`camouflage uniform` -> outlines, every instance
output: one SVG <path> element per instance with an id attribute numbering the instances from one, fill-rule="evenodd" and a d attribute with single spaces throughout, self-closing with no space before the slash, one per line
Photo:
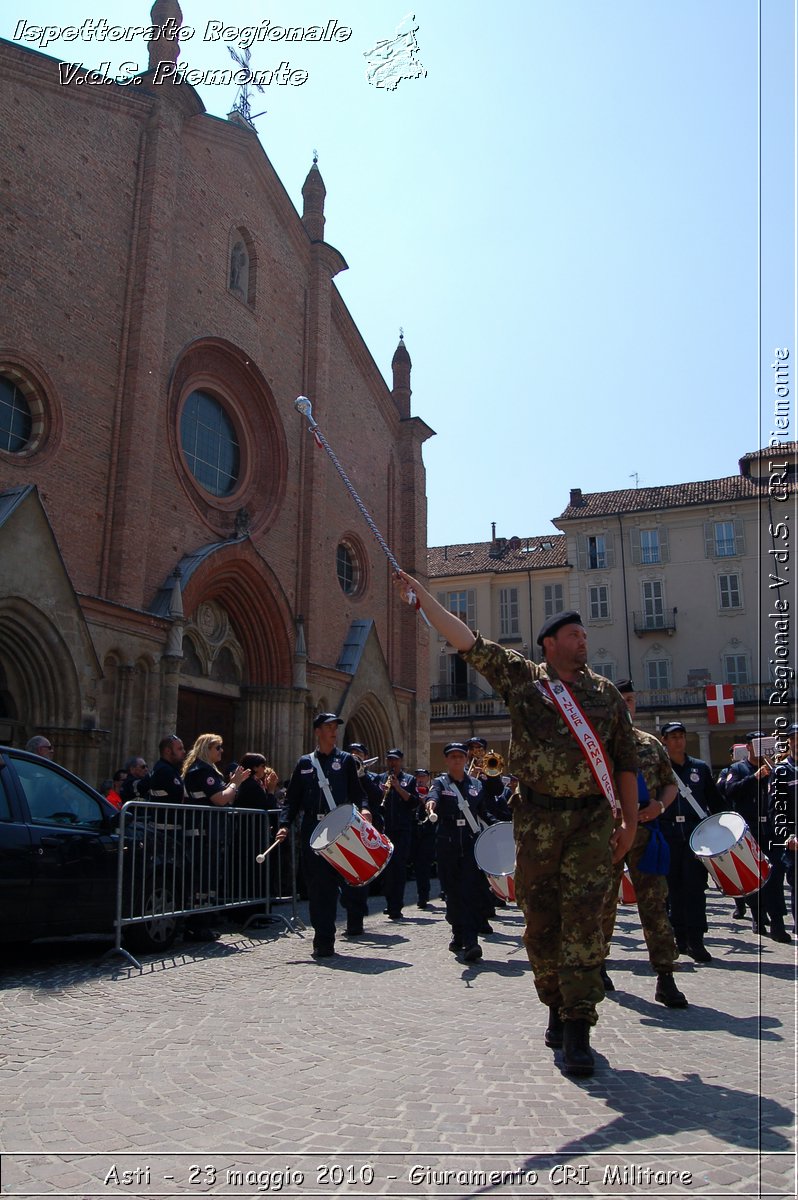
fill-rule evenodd
<path id="1" fill-rule="evenodd" d="M 515 893 L 526 920 L 524 940 L 540 1001 L 550 1007 L 559 1007 L 563 1019 L 597 1021 L 596 1005 L 605 995 L 600 973 L 605 951 L 600 914 L 611 876 L 610 838 L 614 819 L 606 797 L 601 794 L 581 749 L 541 682 L 559 677 L 548 663 L 534 664 L 518 653 L 477 636 L 475 645 L 461 656 L 491 683 L 508 707 L 512 730 L 507 769 L 521 780 L 521 794 L 512 801 L 516 848 Z M 638 758 L 631 724 L 623 698 L 609 681 L 585 668 L 568 687 L 603 743 L 611 771 L 638 772 Z"/>
<path id="2" fill-rule="evenodd" d="M 649 824 L 639 824 L 633 843 L 624 859 L 614 865 L 611 884 L 605 903 L 603 919 L 603 932 L 608 949 L 612 939 L 617 911 L 619 890 L 624 863 L 628 864 L 637 899 L 638 912 L 652 967 L 656 973 L 672 972 L 678 951 L 666 908 L 668 889 L 667 876 L 638 871 L 638 866 L 650 839 L 651 833 Z M 659 790 L 675 782 L 669 756 L 657 738 L 647 732 L 634 728 L 641 770 L 651 800 Z"/>

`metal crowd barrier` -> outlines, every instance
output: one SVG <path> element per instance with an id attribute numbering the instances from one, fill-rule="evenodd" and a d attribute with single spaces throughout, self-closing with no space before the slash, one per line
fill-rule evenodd
<path id="1" fill-rule="evenodd" d="M 288 839 L 258 863 L 257 856 L 271 846 L 277 826 L 277 809 L 266 811 L 226 806 L 167 804 L 136 800 L 126 802 L 120 809 L 114 951 L 139 965 L 122 943 L 125 928 L 162 919 L 192 919 L 198 914 L 221 912 L 255 906 L 244 927 L 260 919 L 282 922 L 292 933 L 304 928 L 297 911 L 296 860 L 293 828 Z M 291 917 L 272 911 L 274 903 L 291 904 Z"/>

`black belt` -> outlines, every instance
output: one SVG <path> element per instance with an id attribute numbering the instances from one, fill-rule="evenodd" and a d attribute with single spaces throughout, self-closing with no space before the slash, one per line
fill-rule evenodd
<path id="1" fill-rule="evenodd" d="M 552 811 L 577 811 L 591 808 L 602 801 L 606 802 L 605 796 L 595 795 L 584 797 L 559 797 L 540 793 L 526 787 L 526 799 L 536 807 Z"/>

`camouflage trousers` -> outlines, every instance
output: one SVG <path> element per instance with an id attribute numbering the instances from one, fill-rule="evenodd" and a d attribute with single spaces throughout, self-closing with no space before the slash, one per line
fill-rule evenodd
<path id="1" fill-rule="evenodd" d="M 652 968 L 657 972 L 671 972 L 679 953 L 666 909 L 668 890 L 667 876 L 650 874 L 638 870 L 638 865 L 650 838 L 650 829 L 645 825 L 638 825 L 633 843 L 624 859 L 613 866 L 612 879 L 605 902 L 603 920 L 603 931 L 608 951 L 613 936 L 619 897 L 619 890 L 624 863 L 628 864 L 636 895 L 639 917 Z"/>
<path id="2" fill-rule="evenodd" d="M 612 865 L 609 841 L 613 827 L 612 812 L 606 800 L 597 798 L 595 805 L 579 811 L 552 811 L 527 804 L 516 808 L 513 815 L 516 846 L 515 891 L 526 922 L 523 940 L 532 967 L 537 994 L 544 1005 L 559 1008 L 563 1019 L 588 1019 L 592 1025 L 597 1021 L 596 1005 L 605 997 L 600 971 L 606 954 L 601 924 L 602 907 L 609 885 Z"/>

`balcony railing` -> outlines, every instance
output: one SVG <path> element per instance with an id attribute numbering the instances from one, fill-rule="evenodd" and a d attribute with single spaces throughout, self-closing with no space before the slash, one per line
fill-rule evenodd
<path id="1" fill-rule="evenodd" d="M 673 608 L 659 613 L 632 612 L 634 633 L 638 636 L 650 632 L 664 632 L 670 635 L 676 631 L 676 617 L 677 609 Z"/>
<path id="2" fill-rule="evenodd" d="M 460 720 L 470 718 L 507 717 L 507 710 L 501 698 L 483 693 L 477 698 L 455 697 L 445 698 L 435 694 L 452 689 L 434 688 L 431 705 L 431 721 Z M 680 710 L 706 707 L 706 698 L 704 686 L 665 689 L 641 689 L 636 692 L 637 710 Z M 737 705 L 750 704 L 767 704 L 774 691 L 773 683 L 754 683 L 743 685 L 734 685 L 734 700 Z M 789 692 L 790 697 L 794 697 L 794 689 Z"/>

